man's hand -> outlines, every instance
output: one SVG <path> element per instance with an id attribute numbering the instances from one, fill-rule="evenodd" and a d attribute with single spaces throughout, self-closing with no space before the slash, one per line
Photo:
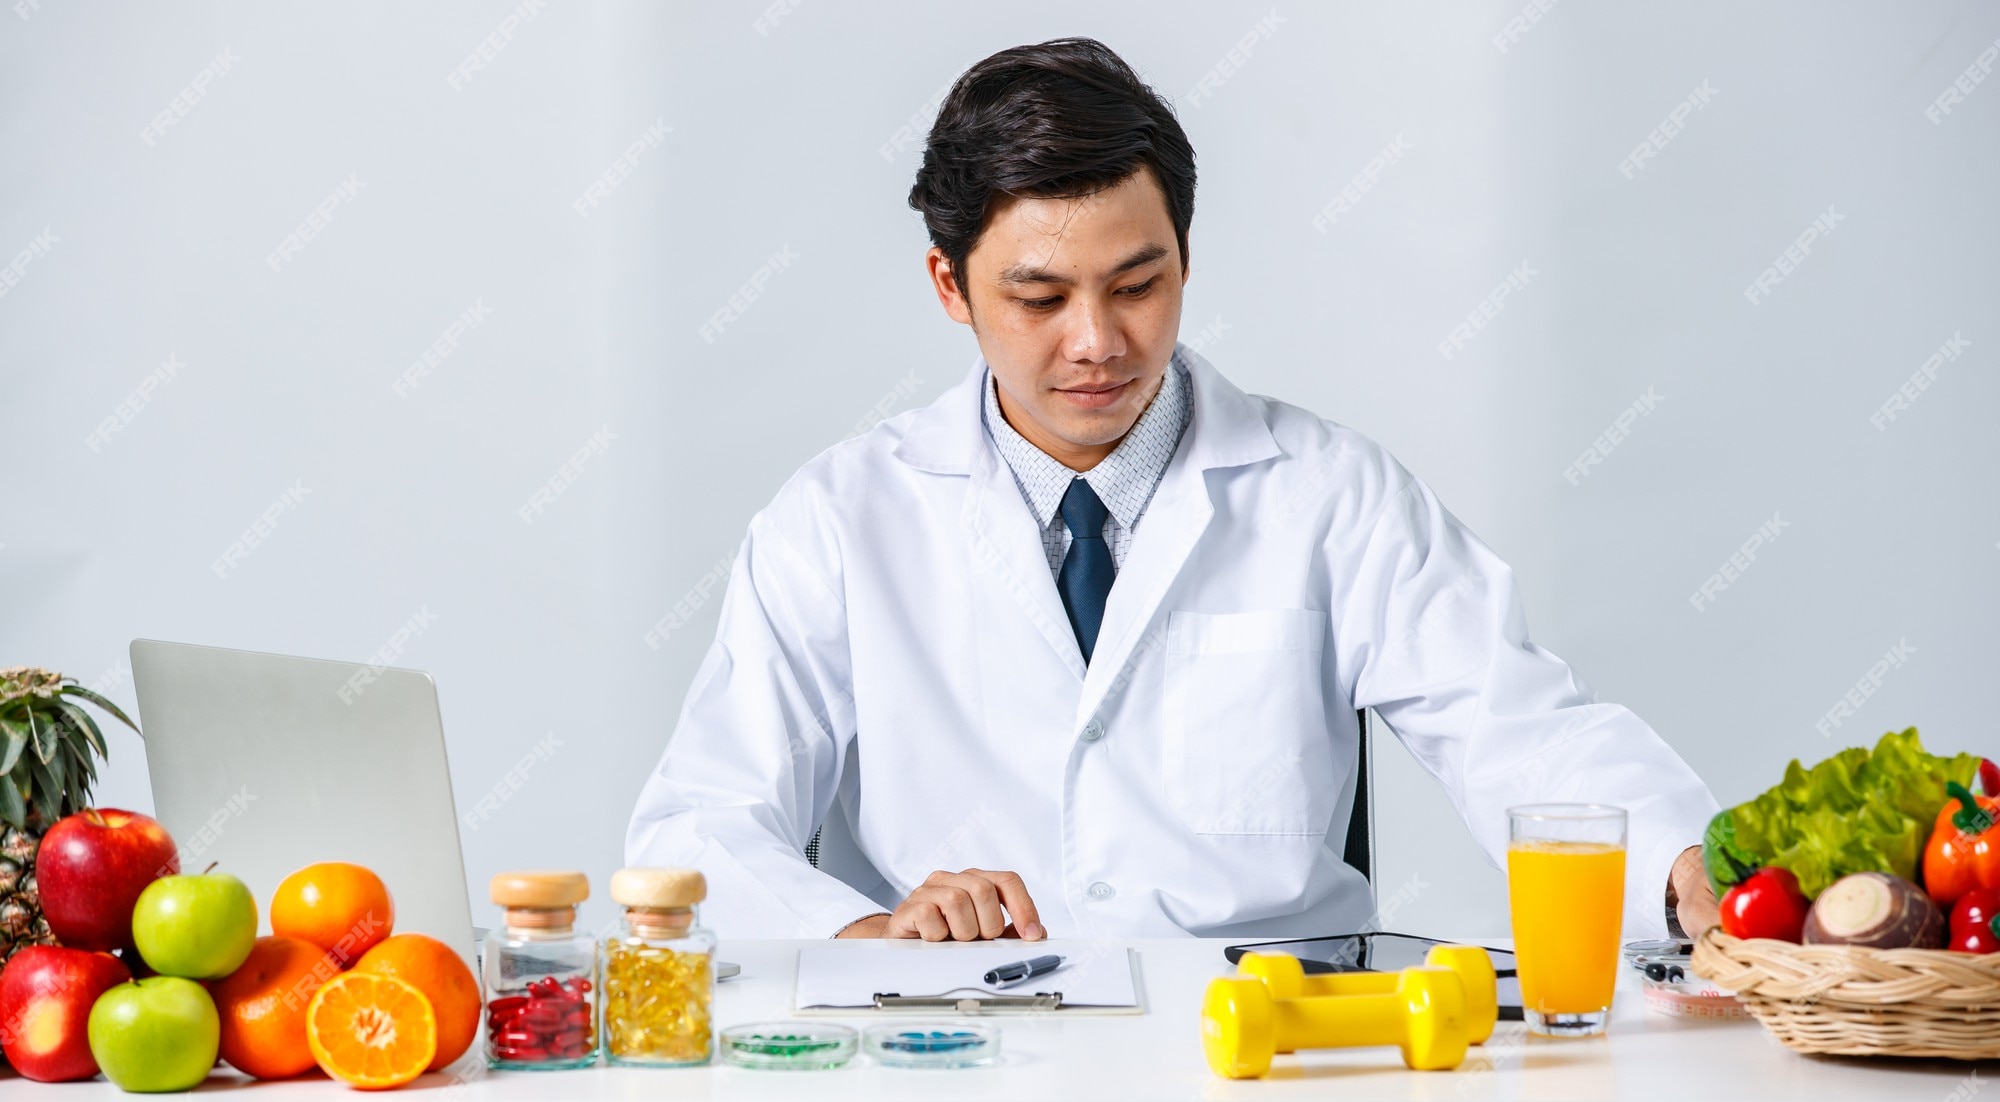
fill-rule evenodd
<path id="1" fill-rule="evenodd" d="M 1699 938 L 1704 930 L 1719 923 L 1719 904 L 1706 878 L 1701 847 L 1695 845 L 1683 851 L 1677 858 L 1671 870 L 1667 893 L 1667 903 L 1674 907 L 1678 920 L 1687 936 L 1692 939 Z"/>
<path id="2" fill-rule="evenodd" d="M 972 941 L 1014 936 L 1033 941 L 1047 936 L 1021 877 L 1014 872 L 967 869 L 957 873 L 935 871 L 895 909 L 893 914 L 862 919 L 840 932 L 839 937 L 921 938 L 928 941 Z"/>

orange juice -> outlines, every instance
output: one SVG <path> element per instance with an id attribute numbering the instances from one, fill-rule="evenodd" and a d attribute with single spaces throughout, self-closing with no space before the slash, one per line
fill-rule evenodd
<path id="1" fill-rule="evenodd" d="M 1593 1013 L 1611 1006 L 1617 968 L 1624 890 L 1625 848 L 1607 843 L 1542 841 L 1516 841 L 1510 845 L 1508 857 L 1509 892 L 1519 980 L 1525 1007 L 1545 1015 Z"/>

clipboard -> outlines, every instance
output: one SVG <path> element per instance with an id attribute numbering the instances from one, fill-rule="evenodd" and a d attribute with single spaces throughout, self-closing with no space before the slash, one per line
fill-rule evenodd
<path id="1" fill-rule="evenodd" d="M 803 947 L 799 952 L 792 1011 L 800 1016 L 913 1013 L 971 1016 L 1050 1013 L 1108 1015 L 1145 1013 L 1142 975 L 1136 949 L 1092 943 L 1038 943 L 1032 951 L 1019 942 L 969 944 L 910 942 L 879 942 Z M 989 969 L 1039 951 L 1053 951 L 1065 957 L 1064 965 L 1024 986 L 1028 990 L 996 989 L 975 981 Z"/>

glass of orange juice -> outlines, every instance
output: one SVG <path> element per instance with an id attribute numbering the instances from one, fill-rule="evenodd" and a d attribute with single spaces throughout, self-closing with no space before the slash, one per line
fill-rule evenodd
<path id="1" fill-rule="evenodd" d="M 1552 1036 L 1582 1036 L 1603 1033 L 1607 1025 L 1620 956 L 1619 941 L 1624 898 L 1627 814 L 1622 808 L 1592 804 L 1538 804 L 1509 808 L 1508 880 L 1516 960 L 1526 1022 L 1532 1032 Z"/>

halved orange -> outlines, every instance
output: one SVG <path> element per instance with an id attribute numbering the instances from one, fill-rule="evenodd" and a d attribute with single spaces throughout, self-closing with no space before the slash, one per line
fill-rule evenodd
<path id="1" fill-rule="evenodd" d="M 365 953 L 353 966 L 355 972 L 392 976 L 416 986 L 429 1000 L 438 1023 L 438 1046 L 429 1068 L 440 1071 L 464 1054 L 478 1035 L 482 1004 L 480 983 L 458 953 L 440 940 L 418 933 L 406 933 L 393 935 Z"/>
<path id="2" fill-rule="evenodd" d="M 389 975 L 349 972 L 330 980 L 313 997 L 307 1009 L 307 1038 L 315 1061 L 327 1074 L 361 1089 L 381 1089 L 399 1086 L 415 1079 L 425 1071 L 435 1055 L 438 1036 L 436 1017 L 428 998 L 415 986 Z"/>

